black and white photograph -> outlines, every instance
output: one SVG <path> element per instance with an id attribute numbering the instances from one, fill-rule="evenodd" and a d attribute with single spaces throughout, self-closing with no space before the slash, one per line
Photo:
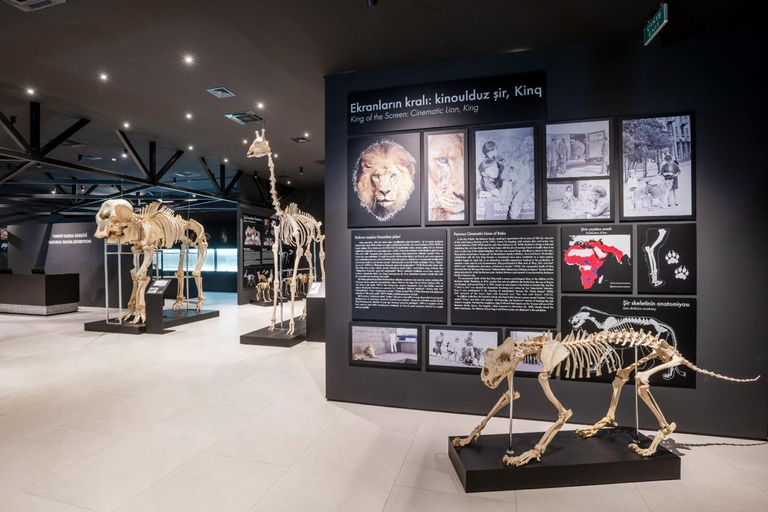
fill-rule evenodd
<path id="1" fill-rule="evenodd" d="M 420 327 L 413 325 L 393 325 L 350 323 L 349 335 L 350 339 L 350 365 L 421 370 L 420 350 L 421 346 L 420 333 Z"/>
<path id="2" fill-rule="evenodd" d="M 692 115 L 675 115 L 669 116 L 621 119 L 622 172 L 621 179 L 621 219 L 693 218 L 695 214 L 695 180 Z"/>
<path id="3" fill-rule="evenodd" d="M 543 371 L 543 366 L 538 355 L 526 355 L 523 360 L 516 366 L 515 372 L 515 376 L 526 377 L 535 377 Z M 505 339 L 510 338 L 516 341 L 525 341 L 538 336 L 542 335 L 544 331 L 540 330 L 533 330 L 507 329 Z"/>
<path id="4" fill-rule="evenodd" d="M 348 142 L 348 167 L 349 171 L 348 198 L 348 227 L 374 227 L 417 226 L 421 224 L 421 167 L 421 134 L 416 133 L 408 134 L 389 134 L 384 136 L 352 138 Z"/>
<path id="5" fill-rule="evenodd" d="M 484 364 L 484 354 L 486 349 L 494 349 L 500 344 L 501 329 L 481 328 L 465 328 L 441 326 L 433 327 L 428 326 L 426 329 L 427 371 L 443 371 L 479 374 Z"/>
<path id="6" fill-rule="evenodd" d="M 697 306 L 696 299 L 688 298 L 642 297 L 621 296 L 613 297 L 595 297 L 583 296 L 563 296 L 561 304 L 561 326 L 564 336 L 572 332 L 584 331 L 590 333 L 612 330 L 630 329 L 647 332 L 656 335 L 681 352 L 683 358 L 696 363 L 696 330 Z M 650 381 L 653 386 L 695 388 L 696 381 L 695 372 L 685 365 L 651 374 Z M 635 348 L 617 346 L 616 349 L 621 359 L 624 368 L 635 362 Z M 585 376 L 579 380 L 611 382 L 616 375 L 603 373 L 600 377 L 591 372 L 588 380 Z M 657 358 L 640 365 L 640 372 L 649 370 L 662 363 Z M 648 347 L 638 347 L 638 360 L 650 355 Z"/>
<path id="7" fill-rule="evenodd" d="M 546 125 L 546 179 L 567 178 L 596 178 L 610 176 L 610 120 L 603 120 L 568 122 Z"/>
<path id="8" fill-rule="evenodd" d="M 624 225 L 605 225 L 601 226 L 567 226 L 562 228 L 561 288 L 563 292 L 631 293 L 633 277 L 632 258 L 632 226 Z"/>
<path id="9" fill-rule="evenodd" d="M 530 222 L 536 221 L 536 152 L 534 126 L 477 131 L 474 135 L 475 150 L 474 171 L 475 200 L 474 211 L 474 222 L 479 223 Z"/>
<path id="10" fill-rule="evenodd" d="M 427 211 L 425 220 L 427 225 L 446 224 L 468 224 L 469 213 L 467 207 L 468 170 L 466 145 L 467 141 L 467 134 L 465 130 L 453 130 L 445 132 L 430 132 L 425 134 L 425 140 L 426 168 L 425 173 L 426 205 Z"/>
<path id="11" fill-rule="evenodd" d="M 697 286 L 697 271 L 696 228 L 695 224 L 666 224 L 660 225 L 638 226 L 639 260 L 640 265 L 638 269 L 638 293 L 658 293 L 695 294 Z"/>
<path id="12" fill-rule="evenodd" d="M 612 216 L 610 179 L 591 179 L 589 180 L 568 180 L 548 181 L 546 185 L 546 221 L 553 221 L 611 220 Z"/>

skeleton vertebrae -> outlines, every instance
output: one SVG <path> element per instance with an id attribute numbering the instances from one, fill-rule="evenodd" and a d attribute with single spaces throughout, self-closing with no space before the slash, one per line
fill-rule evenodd
<path id="1" fill-rule="evenodd" d="M 656 453 L 659 443 L 676 429 L 675 423 L 668 423 L 651 394 L 649 379 L 654 374 L 683 365 L 698 373 L 733 382 L 752 382 L 760 378 L 740 379 L 725 376 L 700 368 L 682 356 L 678 350 L 656 334 L 630 329 L 623 329 L 589 334 L 571 334 L 562 339 L 559 334 L 555 339 L 548 333 L 526 340 L 515 341 L 509 338 L 496 349 L 487 349 L 481 379 L 490 388 L 495 389 L 506 377 L 512 390 L 512 380 L 517 364 L 534 354 L 538 356 L 543 368 L 538 379 L 547 397 L 558 411 L 558 419 L 547 431 L 533 448 L 516 457 L 506 455 L 502 458 L 507 465 L 523 465 L 533 459 L 540 460 L 548 445 L 572 414 L 572 410 L 566 410 L 553 393 L 549 385 L 550 376 L 564 369 L 566 376 L 573 377 L 589 377 L 593 369 L 599 376 L 604 366 L 610 372 L 616 374 L 611 402 L 606 416 L 589 428 L 577 430 L 578 434 L 585 438 L 593 436 L 601 429 L 608 426 L 616 426 L 615 413 L 623 385 L 627 382 L 632 372 L 636 372 L 635 378 L 638 394 L 658 420 L 659 429 L 649 448 L 641 448 L 633 443 L 628 447 L 642 456 L 650 456 Z M 488 421 L 511 400 L 520 397 L 517 393 L 512 398 L 507 390 L 483 421 L 465 438 L 455 438 L 452 442 L 455 447 L 465 446 L 478 438 Z M 651 353 L 627 367 L 621 368 L 621 359 L 616 351 L 617 347 L 622 348 L 643 347 Z M 646 371 L 637 372 L 638 366 L 657 358 L 663 363 Z"/>
<path id="2" fill-rule="evenodd" d="M 134 267 L 131 272 L 133 284 L 131 294 L 123 320 L 138 323 L 146 321 L 146 307 L 144 297 L 144 292 L 150 280 L 147 274 L 156 248 L 169 248 L 177 243 L 181 243 L 180 259 L 176 276 L 178 280 L 178 289 L 174 309 L 180 309 L 184 301 L 183 267 L 186 253 L 189 246 L 198 247 L 198 258 L 193 274 L 198 292 L 196 311 L 200 310 L 205 299 L 202 287 L 201 269 L 205 259 L 208 245 L 203 226 L 193 219 L 186 220 L 171 209 L 158 203 L 150 203 L 135 214 L 129 201 L 121 199 L 105 200 L 96 216 L 97 230 L 94 236 L 98 238 L 105 238 L 108 243 L 130 244 L 134 259 Z M 187 235 L 189 230 L 195 234 L 194 238 Z"/>

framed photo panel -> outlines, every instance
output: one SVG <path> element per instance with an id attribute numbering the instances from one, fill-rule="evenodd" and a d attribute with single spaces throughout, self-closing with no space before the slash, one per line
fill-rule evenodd
<path id="1" fill-rule="evenodd" d="M 660 225 L 638 225 L 638 293 L 650 293 L 695 294 L 697 286 L 696 224 L 664 224 Z"/>
<path id="2" fill-rule="evenodd" d="M 409 133 L 353 138 L 348 140 L 348 227 L 374 227 L 417 226 L 421 225 L 420 191 L 421 183 L 421 135 L 417 133 Z"/>
<path id="3" fill-rule="evenodd" d="M 467 134 L 466 130 L 450 130 L 452 131 L 429 132 L 424 133 L 425 161 L 424 185 L 425 225 L 467 225 L 469 221 L 468 197 L 466 193 L 469 187 L 468 180 L 468 165 Z"/>
<path id="4" fill-rule="evenodd" d="M 349 359 L 350 365 L 359 366 L 421 370 L 421 327 L 417 325 L 361 323 L 351 322 L 349 326 Z"/>
<path id="5" fill-rule="evenodd" d="M 693 115 L 689 113 L 649 117 L 622 118 L 620 122 L 621 142 L 620 212 L 622 221 L 668 219 L 695 219 L 695 164 Z"/>
<path id="6" fill-rule="evenodd" d="M 562 228 L 561 289 L 563 293 L 578 292 L 607 293 L 632 293 L 633 275 L 632 261 L 633 257 L 632 242 L 632 225 L 603 225 L 601 226 L 567 226 Z"/>
<path id="7" fill-rule="evenodd" d="M 501 330 L 496 328 L 444 326 L 426 326 L 426 351 L 427 371 L 480 374 L 484 361 L 484 353 L 487 348 L 495 349 L 501 342 Z"/>
<path id="8" fill-rule="evenodd" d="M 474 158 L 472 171 L 474 192 L 473 220 L 475 224 L 527 223 L 533 223 L 537 221 L 536 186 L 536 159 L 537 155 L 535 127 L 531 125 L 488 130 L 474 130 Z"/>
<path id="9" fill-rule="evenodd" d="M 543 365 L 537 355 L 528 355 L 518 364 L 515 370 L 515 376 L 528 377 L 537 377 L 543 370 Z M 506 332 L 505 342 L 507 337 L 516 340 L 527 340 L 534 337 L 542 335 L 546 330 L 540 330 L 532 329 L 508 328 Z"/>
<path id="10" fill-rule="evenodd" d="M 550 222 L 562 222 L 609 221 L 613 219 L 614 205 L 612 181 L 613 172 L 612 159 L 612 121 L 608 119 L 572 121 L 545 124 L 544 131 L 543 159 L 545 163 L 544 178 L 544 220 Z"/>

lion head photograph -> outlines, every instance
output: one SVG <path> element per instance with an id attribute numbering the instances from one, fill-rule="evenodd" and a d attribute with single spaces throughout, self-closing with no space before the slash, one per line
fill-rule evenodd
<path id="1" fill-rule="evenodd" d="M 465 221 L 465 134 L 461 132 L 427 135 L 427 161 L 429 209 L 428 214 L 428 220 L 437 222 L 444 221 Z"/>
<path id="2" fill-rule="evenodd" d="M 416 160 L 409 151 L 399 144 L 389 139 L 383 139 L 367 147 L 360 155 L 355 165 L 353 176 L 354 190 L 363 208 L 372 214 L 380 221 L 386 221 L 391 219 L 406 206 L 416 186 Z"/>

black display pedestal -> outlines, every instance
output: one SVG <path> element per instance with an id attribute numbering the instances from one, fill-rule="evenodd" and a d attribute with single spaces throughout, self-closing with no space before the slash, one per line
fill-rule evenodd
<path id="1" fill-rule="evenodd" d="M 274 303 L 272 300 L 268 301 L 264 301 L 253 299 L 252 299 L 248 302 L 252 305 L 254 305 L 262 307 L 269 307 L 269 308 L 273 307 Z M 277 302 L 278 302 L 278 304 L 289 302 L 289 299 L 279 298 Z"/>
<path id="2" fill-rule="evenodd" d="M 544 488 L 680 479 L 681 461 L 679 457 L 661 446 L 654 457 L 643 458 L 628 449 L 628 445 L 633 442 L 634 429 L 617 428 L 600 431 L 594 438 L 582 439 L 573 431 L 559 432 L 549 445 L 540 462 L 534 460 L 521 467 L 506 467 L 501 460 L 508 448 L 509 438 L 508 434 L 492 435 L 481 435 L 478 441 L 457 450 L 450 442 L 455 436 L 449 437 L 449 457 L 467 493 L 490 491 Z M 512 436 L 515 455 L 519 455 L 530 449 L 540 440 L 542 433 L 517 433 Z M 646 448 L 650 443 L 650 438 L 640 434 L 641 446 Z"/>
<path id="3" fill-rule="evenodd" d="M 114 323 L 115 321 L 106 322 L 106 320 L 98 320 L 100 321 L 89 322 L 84 324 L 84 330 L 92 332 L 102 332 L 128 334 L 134 334 L 136 335 L 146 333 L 146 328 L 144 324 Z"/>
<path id="4" fill-rule="evenodd" d="M 282 330 L 278 325 L 272 332 L 266 327 L 240 336 L 240 343 L 254 345 L 284 347 L 288 348 L 298 344 L 306 340 L 306 321 L 297 317 L 295 320 L 295 332 L 291 335 L 287 335 L 288 321 L 284 321 Z"/>
<path id="5" fill-rule="evenodd" d="M 307 302 L 306 337 L 308 341 L 317 342 L 326 342 L 326 334 L 325 301 L 325 297 L 313 297 L 311 296 L 306 298 Z"/>

